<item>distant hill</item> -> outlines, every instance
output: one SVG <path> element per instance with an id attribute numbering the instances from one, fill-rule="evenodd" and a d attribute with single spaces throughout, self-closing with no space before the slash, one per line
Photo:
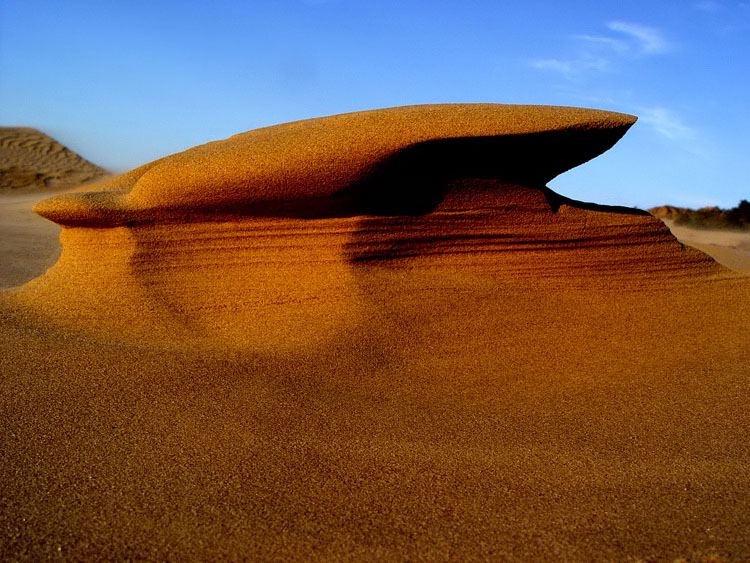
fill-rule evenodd
<path id="1" fill-rule="evenodd" d="M 36 188 L 73 186 L 91 181 L 107 174 L 105 170 L 84 159 L 47 135 L 33 128 L 17 127 L 0 127 L 0 190 L 24 188 Z"/>
<path id="2" fill-rule="evenodd" d="M 696 210 L 671 206 L 664 206 L 652 208 L 647 211 L 659 218 L 673 221 L 678 225 L 695 228 L 710 229 L 735 229 L 750 230 L 750 202 L 743 200 L 736 207 L 729 209 L 722 209 L 718 207 L 705 207 Z"/>

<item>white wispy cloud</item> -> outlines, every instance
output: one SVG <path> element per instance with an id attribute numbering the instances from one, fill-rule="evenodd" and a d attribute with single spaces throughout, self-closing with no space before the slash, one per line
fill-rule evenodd
<path id="1" fill-rule="evenodd" d="M 658 106 L 654 107 L 644 107 L 640 108 L 640 120 L 651 127 L 655 132 L 668 139 L 675 141 L 691 141 L 696 139 L 698 135 L 696 130 L 684 123 L 682 119 L 670 110 L 664 107 Z"/>
<path id="2" fill-rule="evenodd" d="M 663 35 L 657 28 L 650 27 L 638 24 L 621 21 L 611 21 L 606 25 L 610 29 L 624 34 L 636 42 L 641 53 L 648 54 L 658 54 L 667 52 L 672 50 L 673 46 Z"/>
<path id="3" fill-rule="evenodd" d="M 539 59 L 531 61 L 531 65 L 535 68 L 545 70 L 553 70 L 567 76 L 572 76 L 575 72 L 573 63 L 570 61 L 565 61 L 558 59 L 551 58 L 547 59 Z"/>
<path id="4" fill-rule="evenodd" d="M 609 63 L 605 58 L 589 56 L 585 55 L 579 58 L 566 60 L 554 58 L 541 59 L 537 59 L 531 62 L 532 67 L 539 69 L 555 71 L 570 79 L 576 78 L 586 71 L 591 70 L 603 71 L 607 69 Z"/>
<path id="5" fill-rule="evenodd" d="M 619 61 L 635 56 L 649 56 L 662 54 L 674 49 L 672 45 L 657 28 L 623 21 L 611 21 L 605 25 L 611 31 L 622 35 L 618 37 L 606 34 L 580 34 L 571 36 L 577 43 L 577 51 L 574 56 L 563 58 L 541 58 L 530 61 L 531 66 L 537 69 L 554 71 L 571 80 L 580 77 L 589 71 L 607 71 Z"/>
<path id="6" fill-rule="evenodd" d="M 574 35 L 572 38 L 587 42 L 608 47 L 618 53 L 624 53 L 629 50 L 628 44 L 624 41 L 614 38 L 605 36 L 593 35 Z"/>

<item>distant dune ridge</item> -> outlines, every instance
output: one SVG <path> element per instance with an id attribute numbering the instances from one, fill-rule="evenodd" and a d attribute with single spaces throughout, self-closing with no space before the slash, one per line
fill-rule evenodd
<path id="1" fill-rule="evenodd" d="M 667 205 L 649 209 L 651 214 L 663 220 L 674 221 L 676 225 L 700 229 L 723 229 L 746 231 L 750 231 L 750 203 L 746 200 L 741 200 L 737 207 L 729 209 L 723 209 L 714 206 L 695 209 L 675 207 Z"/>
<path id="2" fill-rule="evenodd" d="M 23 127 L 0 127 L 0 190 L 27 188 L 71 187 L 89 182 L 106 175 L 106 171 L 81 157 L 47 135 L 35 129 Z"/>
<path id="3" fill-rule="evenodd" d="M 453 284 L 457 272 L 484 276 L 518 286 L 530 284 L 568 288 L 657 283 L 703 276 L 730 275 L 705 255 L 680 245 L 661 222 L 642 211 L 580 203 L 560 196 L 544 185 L 555 176 L 608 150 L 635 121 L 634 117 L 610 112 L 561 107 L 478 104 L 399 107 L 296 122 L 251 131 L 163 158 L 99 185 L 99 190 L 58 196 L 38 203 L 34 211 L 62 225 L 63 253 L 57 265 L 25 288 L 23 294 L 47 307 L 58 302 L 75 317 L 83 315 L 127 333 L 160 327 L 169 335 L 183 330 L 186 338 L 220 338 L 261 347 L 294 346 L 356 326 L 370 307 L 372 268 L 443 272 L 442 283 Z"/>

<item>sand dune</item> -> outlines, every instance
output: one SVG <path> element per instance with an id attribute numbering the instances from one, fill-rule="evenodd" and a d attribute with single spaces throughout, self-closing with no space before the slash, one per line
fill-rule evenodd
<path id="1" fill-rule="evenodd" d="M 677 225 L 669 220 L 663 220 L 678 240 L 711 256 L 722 265 L 733 270 L 750 276 L 750 232 L 722 230 L 695 229 Z"/>
<path id="2" fill-rule="evenodd" d="M 304 121 L 246 133 L 159 160 L 89 190 L 52 198 L 34 209 L 62 225 L 60 260 L 45 275 L 0 295 L 0 449 L 0 552 L 4 558 L 306 560 L 660 560 L 746 557 L 750 552 L 750 465 L 747 367 L 750 363 L 750 280 L 677 241 L 661 221 L 641 211 L 574 202 L 545 187 L 550 178 L 611 148 L 635 118 L 587 109 L 482 105 L 414 106 Z"/>
<path id="3" fill-rule="evenodd" d="M 49 197 L 49 192 L 19 190 L 0 193 L 0 268 L 0 287 L 11 287 L 19 285 L 41 275 L 59 259 L 61 247 L 59 242 L 60 227 L 41 218 L 32 211 L 32 206 L 41 199 Z"/>
<path id="4" fill-rule="evenodd" d="M 106 171 L 89 162 L 45 134 L 32 128 L 16 127 L 0 127 L 0 190 L 27 188 L 61 188 L 79 185 L 96 179 L 106 175 Z"/>

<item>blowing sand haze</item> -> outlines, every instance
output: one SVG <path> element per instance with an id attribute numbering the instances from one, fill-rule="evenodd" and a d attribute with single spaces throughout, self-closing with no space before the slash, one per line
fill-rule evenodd
<path id="1" fill-rule="evenodd" d="M 39 202 L 34 211 L 62 226 L 60 260 L 43 275 L 0 296 L 2 369 L 0 550 L 5 558 L 279 559 L 612 559 L 739 558 L 750 554 L 750 463 L 747 367 L 750 363 L 750 281 L 677 241 L 661 221 L 642 211 L 572 201 L 545 186 L 552 178 L 610 149 L 636 120 L 633 116 L 578 108 L 468 104 L 400 107 L 302 121 L 255 130 L 164 158 L 83 190 Z"/>

